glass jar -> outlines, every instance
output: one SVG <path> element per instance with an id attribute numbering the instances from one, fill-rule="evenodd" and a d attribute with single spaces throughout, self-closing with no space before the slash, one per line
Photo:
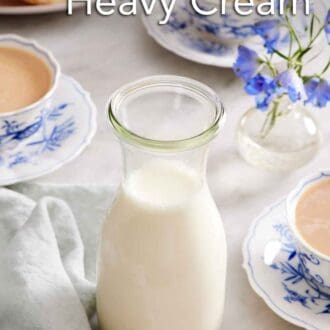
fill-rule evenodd
<path id="1" fill-rule="evenodd" d="M 205 85 L 190 79 L 174 76 L 154 76 L 130 84 L 118 90 L 111 98 L 109 106 L 109 117 L 122 148 L 124 164 L 123 178 L 115 200 L 104 222 L 98 260 L 97 311 L 102 330 L 218 330 L 221 323 L 224 304 L 227 251 L 223 225 L 216 205 L 211 195 L 205 178 L 208 144 L 217 134 L 224 115 L 224 110 L 216 94 Z"/>
<path id="2" fill-rule="evenodd" d="M 251 109 L 244 114 L 240 121 L 237 134 L 239 151 L 243 158 L 252 165 L 265 169 L 275 171 L 289 171 L 300 167 L 312 160 L 319 150 L 321 142 L 321 135 L 319 127 L 309 110 L 300 103 L 292 103 L 286 98 L 281 98 L 276 105 L 271 104 L 271 108 L 264 112 L 255 108 Z"/>

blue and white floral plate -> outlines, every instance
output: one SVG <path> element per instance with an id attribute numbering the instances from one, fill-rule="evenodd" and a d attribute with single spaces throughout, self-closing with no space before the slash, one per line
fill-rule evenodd
<path id="1" fill-rule="evenodd" d="M 201 31 L 196 27 L 189 11 L 184 3 L 177 3 L 167 25 L 159 25 L 158 22 L 162 19 L 164 15 L 159 6 L 155 8 L 153 14 L 149 16 L 143 15 L 142 20 L 149 35 L 159 44 L 163 47 L 179 56 L 198 63 L 222 67 L 232 67 L 237 55 L 237 44 L 230 44 L 221 42 L 217 37 L 209 33 Z M 248 40 L 248 46 L 254 49 L 260 54 L 266 52 L 262 45 L 262 41 L 257 37 Z"/>
<path id="2" fill-rule="evenodd" d="M 21 121 L 19 112 L 11 121 L 0 119 L 0 125 L 3 129 L 4 134 L 0 135 L 0 185 L 7 185 L 36 178 L 52 172 L 79 155 L 91 141 L 96 131 L 96 109 L 88 93 L 72 78 L 62 75 L 59 81 L 58 87 L 54 94 L 51 104 L 43 111 L 41 116 L 36 117 L 32 123 L 26 123 Z"/>
<path id="3" fill-rule="evenodd" d="M 321 266 L 321 261 L 314 255 L 301 252 L 297 249 L 286 219 L 286 201 L 282 200 L 265 211 L 252 225 L 243 246 L 244 267 L 246 271 L 251 285 L 255 292 L 263 298 L 266 303 L 274 312 L 287 321 L 303 328 L 317 330 L 330 330 L 330 291 L 322 285 L 322 278 L 317 274 L 310 271 L 311 266 Z"/>
<path id="4" fill-rule="evenodd" d="M 164 14 L 159 5 L 156 5 L 151 16 L 142 15 L 142 21 L 148 33 L 159 45 L 179 56 L 198 63 L 215 66 L 231 68 L 236 60 L 238 44 L 242 44 L 253 49 L 260 55 L 268 53 L 263 46 L 263 41 L 258 36 L 246 38 L 250 35 L 246 32 L 252 28 L 246 25 L 239 29 L 230 29 L 234 39 L 236 34 L 236 40 L 243 40 L 242 42 L 225 43 L 217 38 L 216 33 L 212 33 L 213 25 L 204 24 L 203 31 L 195 25 L 191 12 L 183 1 L 177 1 L 175 7 L 167 24 L 159 26 L 158 22 L 164 18 Z M 284 33 L 280 45 L 280 50 L 285 53 L 288 49 L 289 43 L 288 35 Z M 315 7 L 315 12 L 320 13 L 324 16 L 325 9 L 324 4 L 320 2 L 316 2 Z M 274 62 L 282 62 L 281 58 L 275 55 L 273 59 Z M 307 37 L 307 35 L 304 31 L 301 35 Z M 244 33 L 247 37 L 244 39 Z"/>

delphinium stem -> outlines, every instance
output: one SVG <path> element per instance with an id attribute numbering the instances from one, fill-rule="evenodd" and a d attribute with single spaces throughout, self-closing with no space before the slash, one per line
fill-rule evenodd
<path id="1" fill-rule="evenodd" d="M 297 33 L 296 32 L 296 31 L 292 25 L 288 16 L 288 12 L 286 10 L 285 14 L 285 18 L 288 29 L 290 34 L 292 34 L 293 37 L 295 41 L 296 41 L 300 51 L 301 49 L 302 51 L 302 45 L 299 38 Z"/>
<path id="2" fill-rule="evenodd" d="M 278 100 L 273 101 L 272 105 L 272 109 L 268 112 L 265 120 L 262 127 L 261 132 L 261 138 L 266 138 L 273 128 L 275 126 L 277 118 L 281 115 L 280 114 L 278 111 L 280 102 L 280 99 L 276 99 Z"/>

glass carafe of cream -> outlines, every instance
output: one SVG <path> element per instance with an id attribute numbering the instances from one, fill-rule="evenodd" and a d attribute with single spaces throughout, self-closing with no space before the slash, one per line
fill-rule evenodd
<path id="1" fill-rule="evenodd" d="M 122 147 L 124 167 L 123 179 L 116 197 L 104 223 L 98 259 L 97 309 L 101 330 L 220 330 L 224 305 L 227 251 L 224 230 L 221 218 L 206 181 L 206 161 L 209 142 L 216 136 L 224 116 L 224 110 L 216 94 L 209 87 L 190 79 L 174 76 L 153 76 L 125 86 L 113 94 L 109 106 L 109 115 L 111 123 Z"/>

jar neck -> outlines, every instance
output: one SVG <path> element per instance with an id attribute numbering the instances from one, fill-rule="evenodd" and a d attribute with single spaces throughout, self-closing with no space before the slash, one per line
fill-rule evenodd
<path id="1" fill-rule="evenodd" d="M 138 148 L 123 141 L 121 141 L 121 145 L 123 158 L 123 178 L 124 182 L 129 178 L 131 174 L 151 164 L 157 164 L 154 166 L 167 164 L 172 167 L 172 166 L 184 168 L 188 170 L 195 175 L 201 184 L 205 183 L 206 174 L 207 156 L 209 147 L 208 144 L 193 149 L 177 152 L 156 152 L 153 150 Z M 156 175 L 162 175 L 161 170 Z M 165 166 L 159 166 L 163 169 Z"/>

